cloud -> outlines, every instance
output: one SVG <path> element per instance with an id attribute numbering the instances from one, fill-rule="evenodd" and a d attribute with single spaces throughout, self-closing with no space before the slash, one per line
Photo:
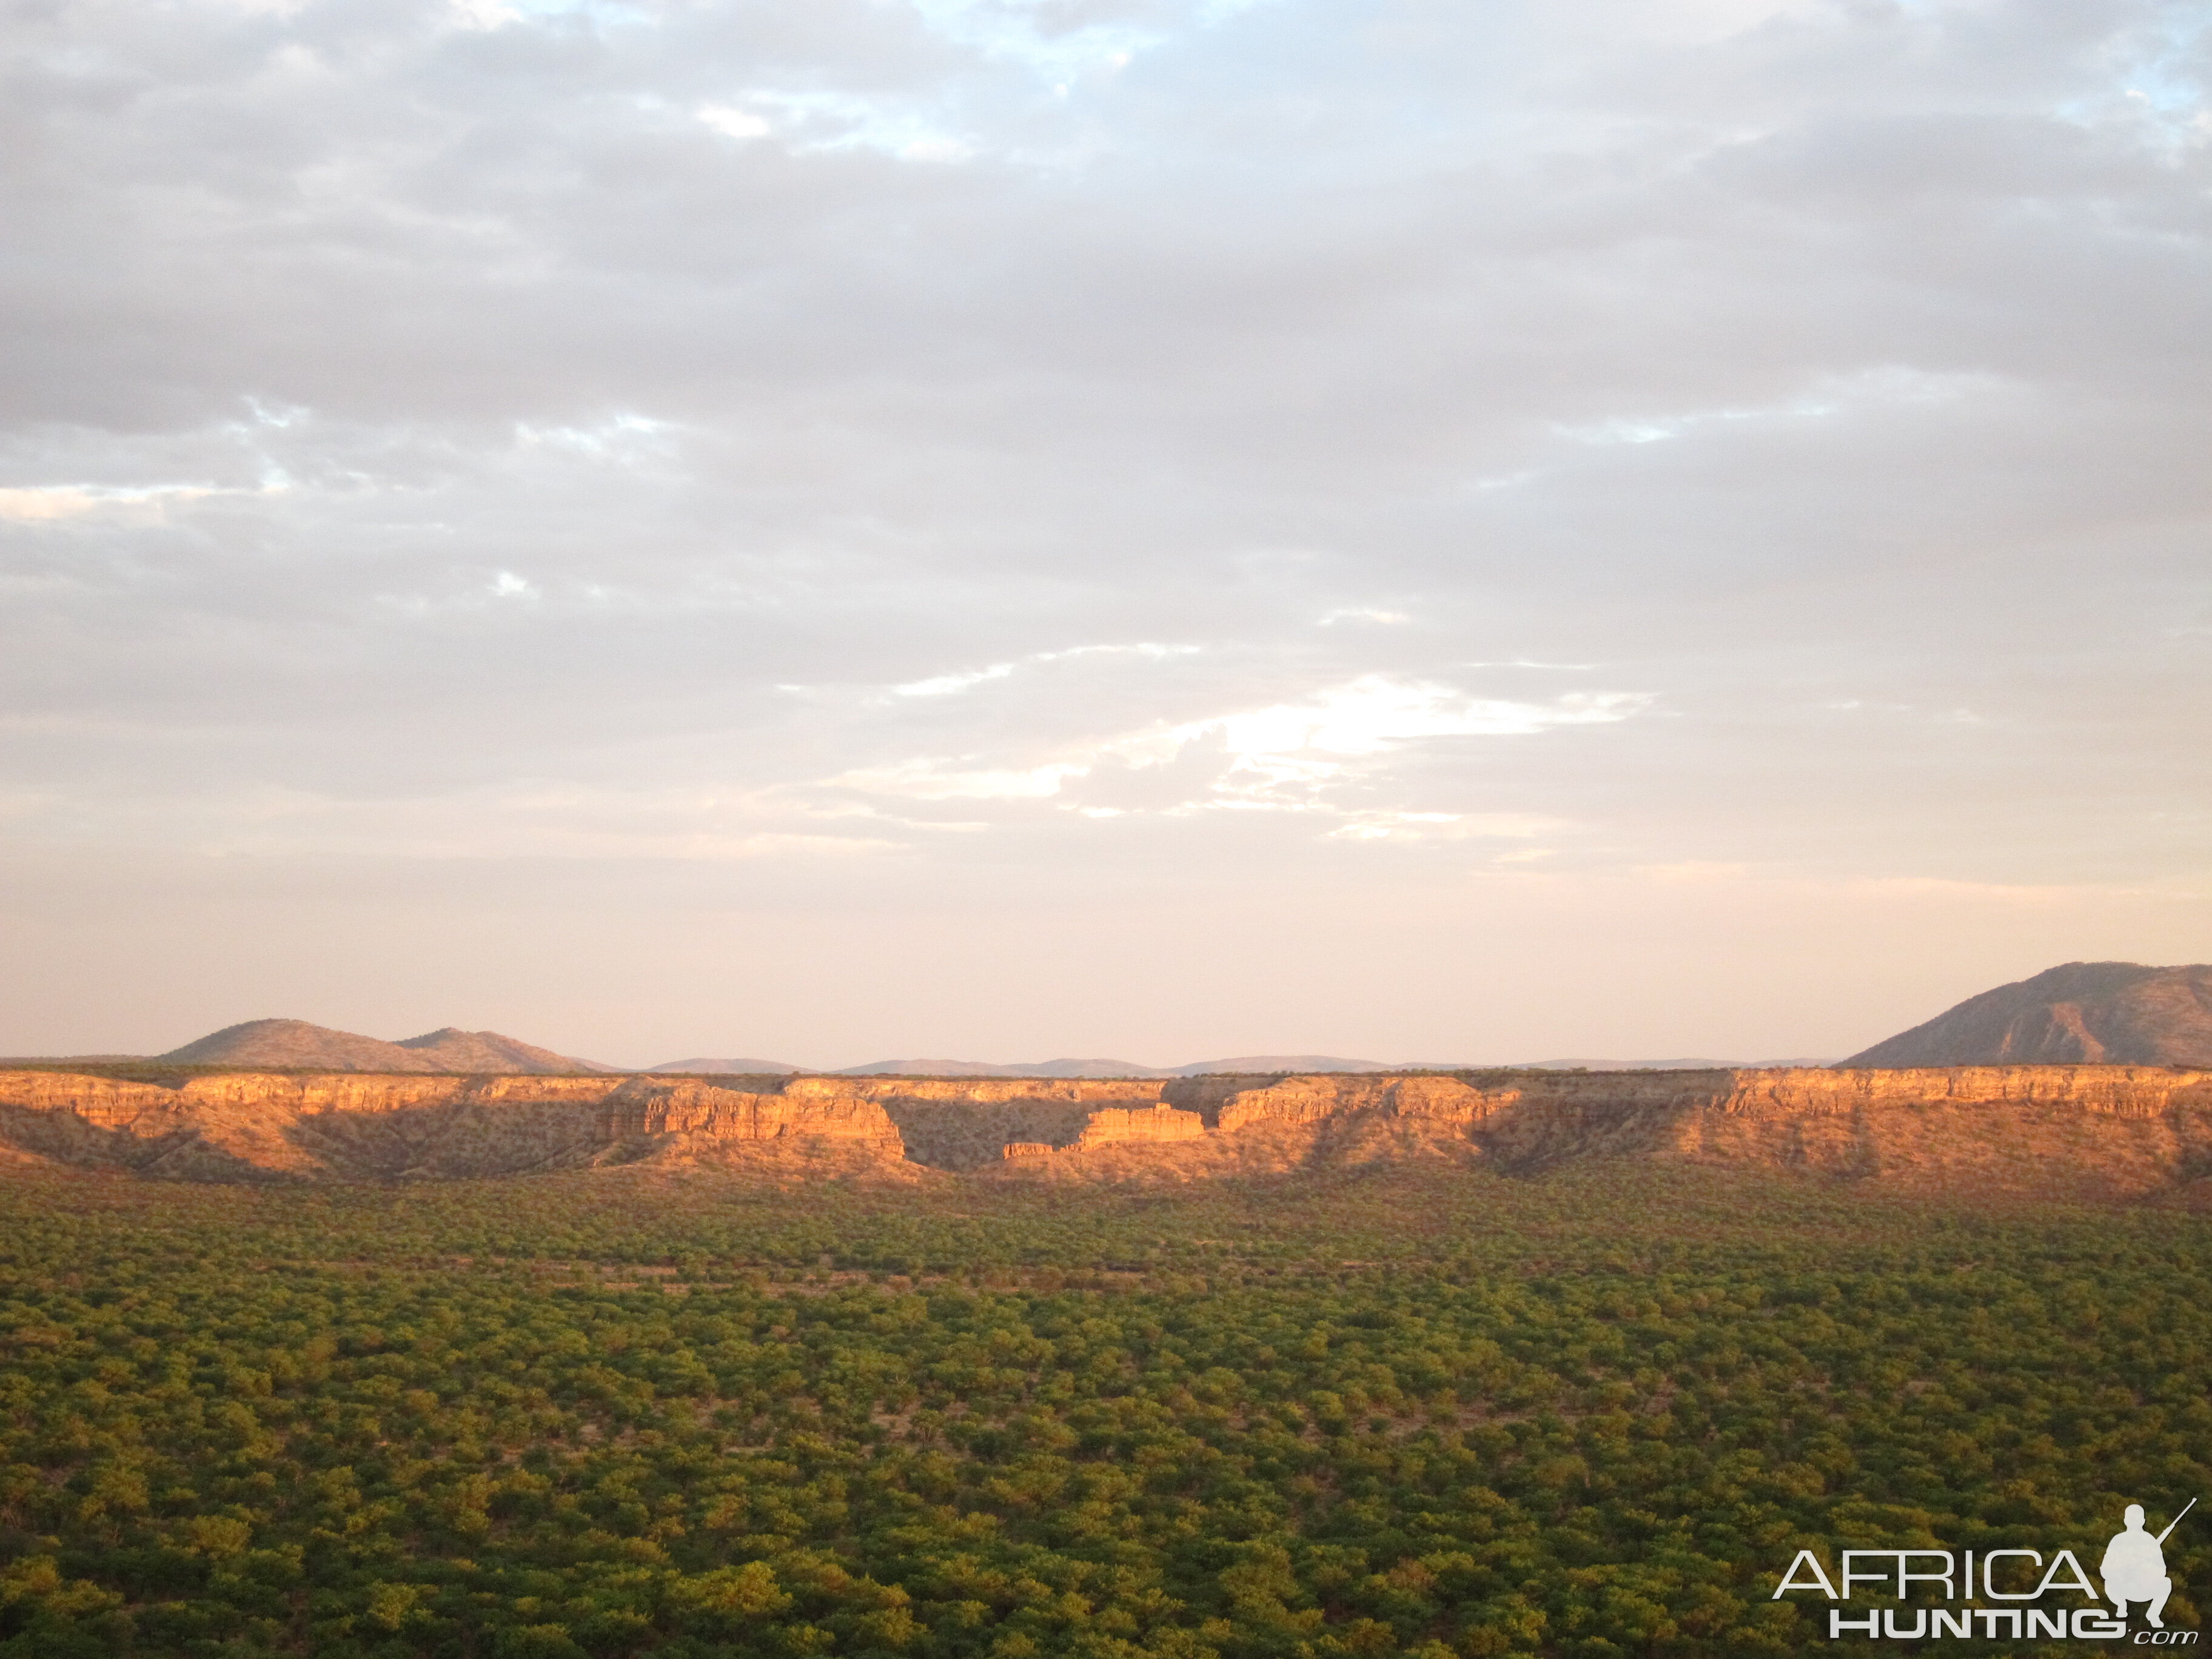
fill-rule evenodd
<path id="1" fill-rule="evenodd" d="M 765 137 L 775 132 L 774 124 L 766 117 L 752 111 L 725 106 L 704 106 L 697 112 L 699 118 L 708 126 L 727 137 L 742 140 Z"/>
<path id="2" fill-rule="evenodd" d="M 1521 840 L 1568 832 L 1575 827 L 1560 821 L 1528 814 L 1472 814 L 1432 811 L 1364 811 L 1354 814 L 1350 821 L 1328 833 L 1332 838 L 1354 841 L 1407 842 L 1469 840 Z M 1516 862 L 1550 855 L 1547 849 L 1523 849 L 1504 856 Z"/>
<path id="3" fill-rule="evenodd" d="M 1376 755 L 1415 739 L 1464 737 L 1526 736 L 1559 726 L 1624 720 L 1650 704 L 1650 694 L 1626 692 L 1576 693 L 1544 703 L 1466 697 L 1448 686 L 1367 675 L 1304 702 L 1275 706 L 1195 722 L 1167 734 L 1170 741 L 1188 742 L 1218 732 L 1239 769 L 1263 773 L 1295 773 L 1306 756 L 1355 757 Z"/>
<path id="4" fill-rule="evenodd" d="M 1070 788 L 1109 767 L 1125 773 L 1175 768 L 1192 756 L 1201 759 L 1199 769 L 1180 769 L 1195 791 L 1154 808 L 1175 814 L 1202 810 L 1320 811 L 1346 820 L 1334 834 L 1360 841 L 1439 836 L 1451 823 L 1454 836 L 1532 833 L 1553 821 L 1538 817 L 1341 807 L 1328 799 L 1329 791 L 1358 776 L 1371 788 L 1384 784 L 1389 757 L 1409 746 L 1456 738 L 1530 736 L 1556 727 L 1618 723 L 1645 710 L 1654 700 L 1648 693 L 1574 693 L 1544 703 L 1470 697 L 1445 685 L 1366 675 L 1297 702 L 1211 715 L 1081 742 L 1042 763 L 1021 768 L 980 764 L 976 757 L 921 757 L 846 772 L 822 781 L 825 788 L 932 801 L 956 799 L 1054 803 L 1092 817 L 1128 816 L 1132 809 L 1081 800 Z M 911 695 L 960 690 L 1002 675 L 986 672 L 897 689 Z"/>
<path id="5" fill-rule="evenodd" d="M 1151 660 L 1196 653 L 1198 647 L 1142 642 L 1127 645 L 1089 645 L 1031 653 L 1018 661 L 993 664 L 981 669 L 944 674 L 893 686 L 890 690 L 895 696 L 940 696 L 963 692 L 993 681 L 1006 679 L 1024 667 L 1068 661 L 1087 657 L 1131 657 Z"/>
<path id="6" fill-rule="evenodd" d="M 92 515 L 134 516 L 141 520 L 160 520 L 171 506 L 185 504 L 221 492 L 208 488 L 181 485 L 156 485 L 130 488 L 60 485 L 0 488 L 0 520 L 26 524 L 73 519 Z"/>
<path id="7" fill-rule="evenodd" d="M 1857 6 L 1802 0 L 1348 7 L 1139 0 L 386 8 L 125 0 L 22 14 L 5 125 L 0 376 L 0 582 L 10 605 L 0 782 L 10 861 L 84 858 L 119 891 L 220 852 L 240 926 L 276 934 L 338 866 L 513 860 L 487 939 L 524 939 L 546 906 L 599 907 L 578 948 L 621 957 L 668 916 L 759 902 L 833 915 L 1016 903 L 1077 929 L 1201 894 L 1231 928 L 1300 901 L 1356 915 L 1425 915 L 1474 876 L 1561 896 L 1644 868 L 1729 872 L 1688 888 L 1757 895 L 1758 873 L 2027 890 L 2186 886 L 2203 875 L 2205 429 L 2212 416 L 2212 149 L 2202 30 L 2165 0 Z M 0 984 L 37 993 L 40 963 L 25 946 Z"/>
<path id="8" fill-rule="evenodd" d="M 27 522 L 72 517 L 98 510 L 104 503 L 103 499 L 91 491 L 64 487 L 0 489 L 0 518 Z"/>
<path id="9" fill-rule="evenodd" d="M 976 153 L 972 143 L 945 129 L 935 113 L 895 101 L 823 89 L 793 90 L 767 88 L 750 90 L 740 104 L 703 105 L 697 112 L 697 119 L 722 136 L 741 141 L 772 140 L 791 153 L 799 155 L 857 150 L 873 151 L 906 161 L 950 163 L 969 160 Z"/>
<path id="10" fill-rule="evenodd" d="M 892 695 L 904 696 L 930 696 L 951 695 L 996 679 L 1006 678 L 1015 672 L 1017 664 L 1000 663 L 975 671 L 937 676 L 891 687 Z"/>

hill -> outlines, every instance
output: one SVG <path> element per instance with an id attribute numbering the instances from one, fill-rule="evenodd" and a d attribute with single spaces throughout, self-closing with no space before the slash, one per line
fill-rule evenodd
<path id="1" fill-rule="evenodd" d="M 383 1072 L 425 1072 L 436 1069 L 428 1057 L 386 1041 L 287 1018 L 266 1018 L 245 1022 L 217 1030 L 159 1055 L 159 1059 L 181 1064 Z"/>
<path id="2" fill-rule="evenodd" d="M 1166 1075 L 1188 1077 L 1225 1073 L 1254 1073 L 1274 1072 L 1317 1073 L 1362 1073 L 1401 1069 L 1382 1062 L 1322 1055 L 1258 1055 L 1234 1057 L 1194 1063 L 1176 1068 Z"/>
<path id="3" fill-rule="evenodd" d="M 294 1070 L 380 1073 L 460 1072 L 514 1074 L 611 1072 L 614 1068 L 559 1054 L 494 1032 L 469 1032 L 449 1027 L 395 1043 L 294 1019 L 271 1018 L 244 1022 L 197 1039 L 155 1058 L 179 1064 Z"/>
<path id="4" fill-rule="evenodd" d="M 1922 1024 L 1885 1040 L 1840 1063 L 1847 1067 L 2018 1064 L 2212 1065 L 2212 964 L 2158 967 L 2127 963 L 2070 963 L 1974 996 Z"/>
<path id="5" fill-rule="evenodd" d="M 398 1042 L 394 1046 L 419 1053 L 439 1071 L 514 1074 L 619 1072 L 620 1068 L 567 1056 L 492 1031 L 467 1031 L 450 1026 Z"/>
<path id="6" fill-rule="evenodd" d="M 392 1042 L 294 1020 L 267 1019 L 232 1026 L 159 1056 L 95 1055 L 64 1057 L 86 1065 L 143 1059 L 181 1064 L 393 1073 L 427 1072 L 502 1074 L 590 1073 L 716 1076 L 792 1076 L 811 1068 L 756 1056 L 693 1056 L 632 1069 L 562 1054 L 492 1032 L 468 1032 L 452 1027 Z M 1466 1063 L 1448 1061 L 1385 1062 L 1327 1055 L 1265 1054 L 1231 1057 L 1161 1068 L 1110 1058 L 1063 1058 L 1038 1062 L 989 1062 L 935 1057 L 889 1059 L 819 1074 L 842 1077 L 992 1078 L 1164 1079 L 1226 1074 L 1358 1074 L 1387 1072 L 1468 1070 Z M 1728 1069 L 1746 1063 L 1712 1059 L 1628 1060 L 1569 1058 L 1519 1063 L 1505 1069 L 1617 1071 Z M 1748 1063 L 1771 1067 L 1826 1065 L 1826 1060 L 1791 1059 Z"/>

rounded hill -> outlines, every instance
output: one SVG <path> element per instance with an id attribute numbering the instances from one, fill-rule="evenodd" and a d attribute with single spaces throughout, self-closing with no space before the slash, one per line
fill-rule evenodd
<path id="1" fill-rule="evenodd" d="M 2212 965 L 2150 966 L 2126 962 L 2069 963 L 1972 997 L 1937 1017 L 1839 1062 L 1846 1067 L 2021 1064 L 2212 1065 Z"/>

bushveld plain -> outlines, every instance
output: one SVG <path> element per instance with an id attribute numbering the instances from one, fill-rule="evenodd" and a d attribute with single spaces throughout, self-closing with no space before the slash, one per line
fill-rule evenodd
<path id="1" fill-rule="evenodd" d="M 1675 1118 L 1672 1134 L 1592 1135 L 1583 1157 L 1505 1156 L 1474 1139 L 1491 1120 L 1342 1109 L 1224 1136 L 1238 1093 L 1298 1094 L 1299 1079 L 1254 1079 L 1218 1103 L 1209 1136 L 1277 1150 L 1173 1172 L 1190 1142 L 1019 1151 L 960 1171 L 783 1134 L 720 1160 L 636 1155 L 495 1179 L 149 1178 L 21 1151 L 0 1187 L 0 1654 L 993 1658 L 1783 1655 L 1827 1650 L 1826 1602 L 1775 1598 L 1798 1548 L 2071 1548 L 2085 1561 L 2128 1502 L 2166 1517 L 2212 1486 L 2212 1274 L 2192 1131 L 2200 1075 L 2165 1073 L 2167 1104 L 1895 1103 L 1912 1156 L 1825 1167 L 1740 1104 L 1737 1153 Z M 2168 1626 L 2196 1626 L 2209 1550 L 2187 1522 L 2170 1540 Z M 2031 1151 L 1929 1163 L 1946 1138 Z M 1950 1641 L 1947 1652 L 2069 1651 L 2078 1644 Z"/>

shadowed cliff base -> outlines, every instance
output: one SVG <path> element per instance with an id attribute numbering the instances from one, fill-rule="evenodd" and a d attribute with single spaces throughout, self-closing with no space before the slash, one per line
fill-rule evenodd
<path id="1" fill-rule="evenodd" d="M 779 1182 L 1177 1183 L 1411 1164 L 1478 1167 L 1514 1176 L 1608 1161 L 1692 1164 L 1936 1191 L 1988 1191 L 2105 1200 L 2212 1194 L 2212 1072 L 2175 1067 L 2027 1066 L 1267 1076 L 1152 1079 L 592 1077 L 227 1073 L 155 1082 L 51 1071 L 0 1073 L 0 1155 L 15 1165 L 58 1164 L 169 1181 L 263 1182 L 440 1180 L 623 1168 L 697 1169 Z"/>

